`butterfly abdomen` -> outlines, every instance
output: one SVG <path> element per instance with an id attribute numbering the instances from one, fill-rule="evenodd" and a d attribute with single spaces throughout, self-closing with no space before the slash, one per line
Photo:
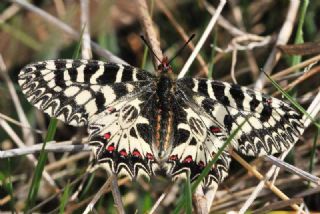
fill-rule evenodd
<path id="1" fill-rule="evenodd" d="M 164 156 L 164 152 L 168 147 L 172 132 L 171 133 L 172 127 L 172 94 L 173 86 L 172 82 L 170 78 L 165 76 L 161 76 L 158 81 L 157 84 L 157 106 L 156 129 L 156 146 L 158 150 L 158 155 L 160 159 Z"/>

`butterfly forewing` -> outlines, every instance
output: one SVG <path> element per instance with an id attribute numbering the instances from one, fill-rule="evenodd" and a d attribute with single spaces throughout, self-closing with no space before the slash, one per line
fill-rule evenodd
<path id="1" fill-rule="evenodd" d="M 224 132 L 228 135 L 233 131 L 245 120 L 247 120 L 235 137 L 233 143 L 234 147 L 240 152 L 245 155 L 257 156 L 282 152 L 288 149 L 291 145 L 295 143 L 303 128 L 302 121 L 302 115 L 298 113 L 287 104 L 275 98 L 267 97 L 260 93 L 247 88 L 222 82 L 202 79 L 184 78 L 177 81 L 177 87 L 192 94 L 192 98 L 197 104 L 201 108 L 223 128 Z"/>
<path id="2" fill-rule="evenodd" d="M 152 75 L 148 73 L 129 66 L 92 60 L 50 60 L 28 65 L 23 68 L 19 76 L 19 83 L 28 100 L 35 106 L 49 115 L 57 118 L 71 125 L 78 126 L 88 125 L 88 118 L 104 110 L 107 105 L 134 91 L 152 80 Z M 131 82 L 136 84 L 128 84 Z"/>

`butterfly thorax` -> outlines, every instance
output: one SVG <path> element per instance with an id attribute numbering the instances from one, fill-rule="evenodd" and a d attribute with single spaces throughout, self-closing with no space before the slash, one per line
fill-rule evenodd
<path id="1" fill-rule="evenodd" d="M 173 120 L 172 107 L 172 98 L 173 100 L 172 94 L 174 91 L 174 87 L 173 83 L 166 73 L 160 75 L 159 79 L 158 79 L 156 92 L 157 98 L 157 112 L 155 120 L 156 122 L 155 135 L 156 139 L 156 148 L 155 148 L 158 152 L 158 156 L 161 160 L 165 156 L 166 152 L 165 152 L 168 148 L 170 144 L 170 140 L 172 137 L 172 124 Z"/>

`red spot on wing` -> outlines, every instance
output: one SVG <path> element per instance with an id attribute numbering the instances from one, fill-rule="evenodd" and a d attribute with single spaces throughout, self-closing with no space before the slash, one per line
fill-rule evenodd
<path id="1" fill-rule="evenodd" d="M 104 134 L 104 138 L 108 140 L 109 138 L 110 140 L 111 134 L 109 131 L 108 133 L 106 133 Z"/>
<path id="2" fill-rule="evenodd" d="M 115 150 L 115 146 L 112 144 L 107 147 L 107 151 L 112 152 Z"/>
<path id="3" fill-rule="evenodd" d="M 108 107 L 107 110 L 109 113 L 113 113 L 116 109 L 113 107 Z"/>
<path id="4" fill-rule="evenodd" d="M 183 161 L 183 163 L 189 163 L 193 161 L 192 156 L 190 155 L 186 157 Z"/>
<path id="5" fill-rule="evenodd" d="M 210 130 L 212 133 L 217 133 L 221 132 L 221 128 L 213 126 L 212 127 L 211 125 Z"/>
<path id="6" fill-rule="evenodd" d="M 154 157 L 151 153 L 147 153 L 146 156 L 147 159 L 152 160 L 154 159 Z"/>
<path id="7" fill-rule="evenodd" d="M 178 156 L 176 155 L 171 155 L 169 158 L 170 161 L 176 161 L 178 158 Z"/>
<path id="8" fill-rule="evenodd" d="M 198 165 L 202 168 L 205 166 L 203 161 L 199 161 Z"/>
<path id="9" fill-rule="evenodd" d="M 266 101 L 267 104 L 271 105 L 272 103 L 272 98 L 268 98 Z"/>
<path id="10" fill-rule="evenodd" d="M 125 157 L 128 155 L 126 151 L 127 150 L 122 149 L 124 150 L 122 150 L 118 153 L 120 153 L 120 156 Z"/>
<path id="11" fill-rule="evenodd" d="M 132 153 L 133 156 L 138 157 L 142 157 L 141 153 L 137 150 L 134 150 Z"/>

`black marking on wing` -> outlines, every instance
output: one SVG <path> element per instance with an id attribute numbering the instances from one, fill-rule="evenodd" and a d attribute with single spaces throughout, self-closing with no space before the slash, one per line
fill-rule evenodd
<path id="1" fill-rule="evenodd" d="M 256 92 L 248 88 L 217 81 L 210 81 L 203 79 L 182 78 L 177 81 L 177 88 L 183 91 L 188 91 L 192 100 L 208 114 L 214 120 L 218 123 L 225 133 L 229 134 L 234 130 L 247 118 L 248 121 L 237 135 L 233 144 L 235 148 L 243 154 L 257 156 L 282 152 L 290 148 L 290 146 L 296 142 L 303 129 L 302 119 L 302 115 L 297 112 L 287 104 L 275 98 L 268 97 L 258 92 Z"/>
<path id="2" fill-rule="evenodd" d="M 78 126 L 82 126 L 88 124 L 88 117 L 104 111 L 107 105 L 126 95 L 135 93 L 150 83 L 155 77 L 146 72 L 130 66 L 111 63 L 106 63 L 94 60 L 50 60 L 28 65 L 22 69 L 19 75 L 19 83 L 23 92 L 31 103 L 51 116 L 55 117 L 71 125 Z"/>

